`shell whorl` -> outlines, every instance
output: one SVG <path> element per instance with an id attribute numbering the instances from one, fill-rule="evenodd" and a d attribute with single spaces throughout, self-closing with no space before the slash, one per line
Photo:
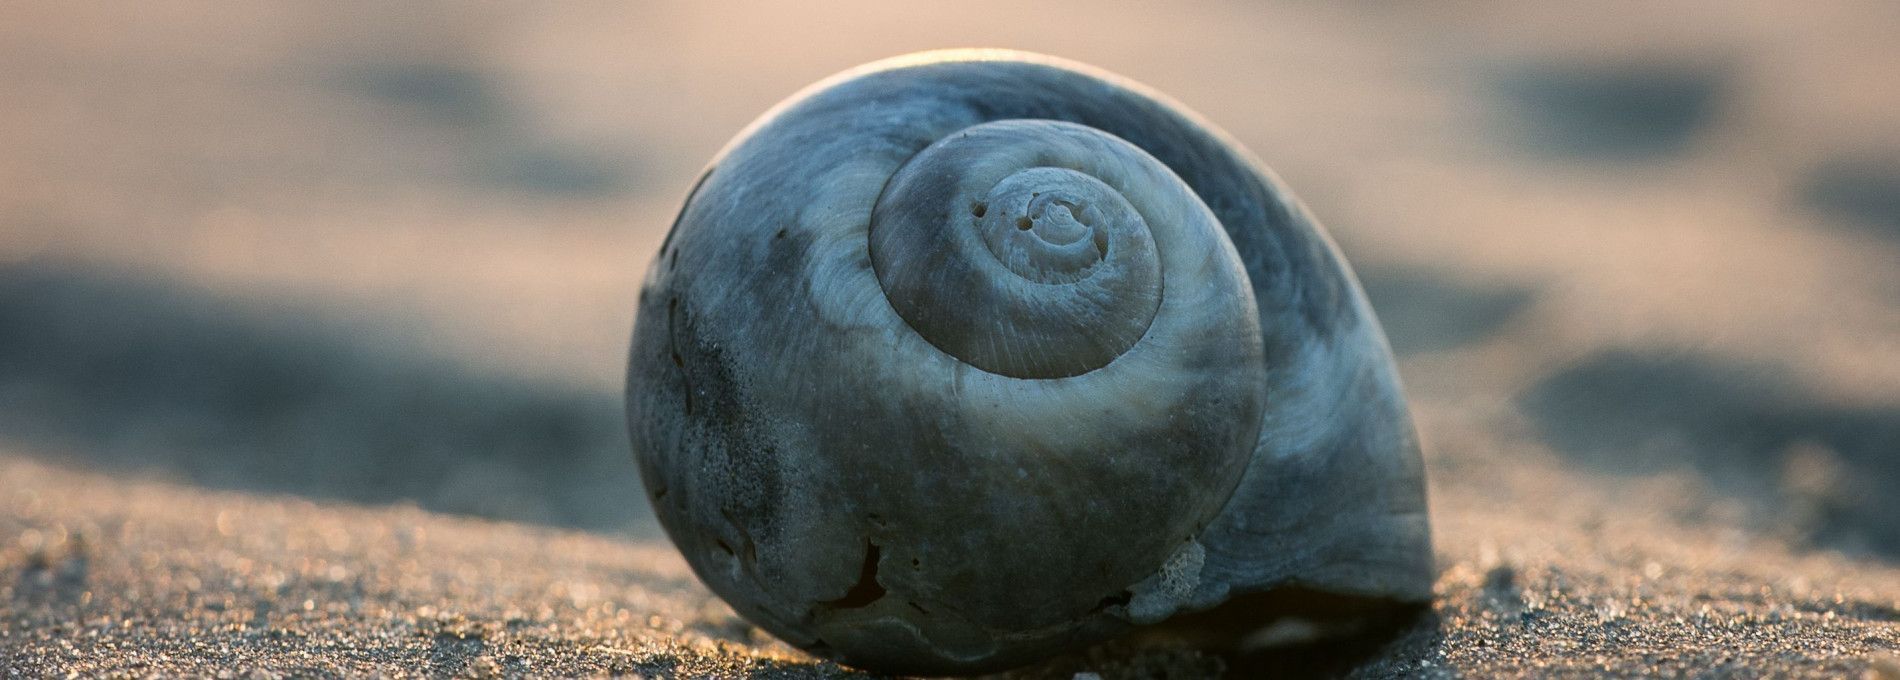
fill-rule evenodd
<path id="1" fill-rule="evenodd" d="M 1247 596 L 1290 583 L 1329 593 L 1414 600 L 1431 595 L 1431 552 L 1418 450 L 1388 350 L 1350 271 L 1309 213 L 1241 147 L 1185 109 L 1138 85 L 1068 61 L 1014 52 L 945 52 L 900 58 L 839 75 L 785 101 L 736 137 L 694 187 L 647 274 L 628 358 L 628 421 L 654 513 L 698 576 L 746 618 L 805 650 L 889 672 L 942 673 L 992 671 L 1184 612 L 1259 602 Z"/>
<path id="2" fill-rule="evenodd" d="M 870 251 L 879 281 L 893 306 L 912 328 L 942 351 L 986 371 L 1019 378 L 1058 378 L 1078 375 L 1107 365 L 1139 340 L 1153 322 L 1162 300 L 1164 276 L 1149 216 L 1197 215 L 1196 211 L 1153 207 L 1162 201 L 1197 201 L 1183 184 L 1155 159 L 1124 141 L 1089 127 L 1052 121 L 1006 120 L 969 127 L 934 143 L 907 162 L 888 183 L 871 217 Z"/>

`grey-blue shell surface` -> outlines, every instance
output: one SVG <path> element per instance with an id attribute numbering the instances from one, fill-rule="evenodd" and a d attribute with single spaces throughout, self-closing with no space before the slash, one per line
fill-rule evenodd
<path id="1" fill-rule="evenodd" d="M 655 514 L 698 576 L 744 617 L 797 647 L 885 673 L 954 673 L 1001 669 L 1257 593 L 1289 588 L 1409 603 L 1429 600 L 1434 571 L 1417 439 L 1383 333 L 1343 257 L 1308 211 L 1247 151 L 1186 109 L 1134 83 L 1070 62 L 1019 52 L 957 51 L 910 55 L 856 69 L 811 87 L 765 114 L 720 152 L 690 193 L 643 282 L 631 348 L 626 399 L 633 446 Z"/>

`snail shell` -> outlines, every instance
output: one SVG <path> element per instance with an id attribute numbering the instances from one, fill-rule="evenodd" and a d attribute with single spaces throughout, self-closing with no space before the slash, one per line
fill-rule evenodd
<path id="1" fill-rule="evenodd" d="M 869 669 L 915 673 L 975 672 L 1005 667 L 1282 586 L 1401 601 L 1428 600 L 1432 574 L 1422 470 L 1413 429 L 1382 332 L 1347 266 L 1315 220 L 1243 149 L 1186 110 L 1130 82 L 1079 65 L 1021 52 L 923 53 L 869 65 L 818 84 L 774 108 L 726 147 L 693 189 L 643 283 L 629 362 L 628 411 L 636 455 L 657 517 L 697 574 L 744 617 L 799 647 Z"/>

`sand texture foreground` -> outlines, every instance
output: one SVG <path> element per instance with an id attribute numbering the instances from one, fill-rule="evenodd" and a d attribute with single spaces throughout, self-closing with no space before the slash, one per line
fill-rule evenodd
<path id="1" fill-rule="evenodd" d="M 531 526 L 455 518 L 406 507 L 368 508 L 111 479 L 8 458 L 0 464 L 0 480 L 10 492 L 0 530 L 19 538 L 0 555 L 6 576 L 0 598 L 9 608 L 0 625 L 0 672 L 29 677 L 45 675 L 270 673 L 288 676 L 594 674 L 787 678 L 855 676 L 849 669 L 811 659 L 747 626 L 699 585 L 664 541 L 629 541 Z M 1363 677 L 1414 675 L 1487 677 L 1546 674 L 1693 675 L 1716 673 L 1852 677 L 1900 646 L 1900 570 L 1861 565 L 1826 555 L 1802 557 L 1700 517 L 1688 506 L 1671 513 L 1604 512 L 1599 499 L 1555 489 L 1522 489 L 1554 499 L 1527 512 L 1498 506 L 1477 488 L 1439 487 L 1444 566 L 1435 606 L 1388 644 L 1353 643 L 1324 647 L 1324 654 L 1293 652 L 1251 662 L 1281 670 L 1348 671 Z M 1089 670 L 1111 677 L 1212 677 L 1230 661 L 1181 649 L 1111 644 L 1019 673 L 1024 677 L 1063 677 Z M 1659 483 L 1640 500 L 1681 499 L 1680 489 Z"/>

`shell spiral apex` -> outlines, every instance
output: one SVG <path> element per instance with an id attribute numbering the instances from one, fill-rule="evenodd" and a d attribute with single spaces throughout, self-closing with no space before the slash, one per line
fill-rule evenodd
<path id="1" fill-rule="evenodd" d="M 905 163 L 891 179 L 872 214 L 869 253 L 892 307 L 922 336 L 947 353 L 986 371 L 1021 378 L 1065 378 L 1101 368 L 1131 347 L 1148 330 L 1161 301 L 1162 274 L 1154 238 L 1141 210 L 1129 200 L 1173 201 L 1184 207 L 1198 200 L 1156 160 L 1127 143 L 1086 127 L 1060 122 L 1013 120 L 974 125 L 938 141 Z M 1218 238 L 1210 214 L 1199 225 L 1209 238 Z"/>
<path id="2" fill-rule="evenodd" d="M 793 97 L 740 134 L 700 177 L 650 268 L 641 293 L 628 367 L 628 418 L 648 497 L 662 525 L 702 580 L 750 621 L 804 649 L 873 670 L 910 673 L 974 672 L 1009 667 L 1144 625 L 1190 625 L 1185 613 L 1253 607 L 1246 596 L 1288 587 L 1402 603 L 1428 599 L 1433 573 L 1418 446 L 1383 334 L 1343 259 L 1305 209 L 1245 151 L 1181 107 L 1123 79 L 1044 56 L 988 50 L 903 57 L 846 73 Z"/>

